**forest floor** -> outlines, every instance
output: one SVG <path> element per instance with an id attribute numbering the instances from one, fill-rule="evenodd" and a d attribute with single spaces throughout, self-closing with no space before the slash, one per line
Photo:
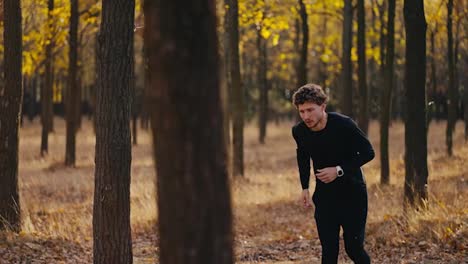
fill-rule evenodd
<path id="1" fill-rule="evenodd" d="M 369 194 L 369 210 L 367 230 L 366 247 L 374 263 L 468 263 L 468 166 L 468 145 L 463 138 L 463 124 L 458 123 L 454 139 L 454 156 L 447 157 L 445 145 L 445 122 L 431 122 L 428 140 L 429 194 L 427 210 L 403 212 L 404 150 L 404 125 L 400 122 L 394 122 L 390 130 L 391 184 L 382 188 L 379 184 L 380 170 L 378 124 L 372 121 L 369 135 L 377 154 L 376 158 L 364 167 Z M 0 233 L 0 263 L 92 263 L 92 208 L 94 181 L 94 136 L 90 122 L 84 119 L 81 130 L 77 133 L 77 168 L 64 167 L 65 137 L 65 128 L 63 119 L 55 118 L 54 132 L 49 136 L 49 154 L 44 157 L 39 156 L 41 127 L 38 119 L 31 123 L 26 120 L 20 134 L 20 159 L 19 182 L 22 217 L 22 231 L 18 234 L 7 232 Z M 243 178 L 233 179 L 231 185 L 234 216 L 235 246 L 235 263 L 320 263 L 320 247 L 313 217 L 313 209 L 304 209 L 298 201 L 301 190 L 298 178 L 295 156 L 295 144 L 291 137 L 291 123 L 284 122 L 279 124 L 270 124 L 265 146 L 257 142 L 257 129 L 252 124 L 245 129 L 245 152 L 246 172 Z M 131 195 L 131 215 L 134 263 L 156 263 L 158 254 L 156 224 L 157 214 L 154 182 L 156 177 L 152 154 L 150 135 L 148 131 L 138 130 L 138 145 L 133 147 Z M 352 263 L 346 255 L 341 240 L 340 263 Z"/>

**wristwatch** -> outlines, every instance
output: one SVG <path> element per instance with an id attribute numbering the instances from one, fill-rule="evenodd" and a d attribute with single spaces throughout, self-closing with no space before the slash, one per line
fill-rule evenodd
<path id="1" fill-rule="evenodd" d="M 344 171 L 343 170 L 341 167 L 342 166 L 336 166 L 337 173 L 337 177 L 340 177 L 344 175 Z"/>

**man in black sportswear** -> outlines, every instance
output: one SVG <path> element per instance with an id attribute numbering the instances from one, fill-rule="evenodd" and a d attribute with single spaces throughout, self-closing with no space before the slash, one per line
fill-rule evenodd
<path id="1" fill-rule="evenodd" d="M 309 190 L 310 162 L 312 158 L 316 185 L 312 199 L 315 205 L 315 218 L 319 237 L 322 247 L 322 264 L 337 263 L 339 248 L 339 237 L 340 227 L 342 227 L 346 253 L 356 264 L 365 264 L 370 263 L 370 257 L 364 249 L 364 242 L 368 203 L 366 186 L 361 167 L 374 158 L 374 151 L 369 141 L 365 135 L 349 117 L 333 112 L 327 113 L 325 110 L 328 97 L 319 85 L 307 84 L 300 88 L 293 96 L 293 102 L 300 114 L 302 121 L 293 127 L 292 133 L 297 145 L 297 159 L 301 183 L 303 191 L 301 200 L 305 207 L 311 207 Z"/>

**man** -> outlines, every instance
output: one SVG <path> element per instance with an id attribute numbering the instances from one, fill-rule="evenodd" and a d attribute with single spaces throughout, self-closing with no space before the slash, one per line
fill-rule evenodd
<path id="1" fill-rule="evenodd" d="M 293 102 L 300 114 L 302 121 L 293 127 L 292 132 L 297 145 L 297 158 L 301 184 L 303 189 L 301 200 L 305 207 L 311 207 L 309 190 L 310 166 L 310 159 L 312 159 L 316 181 L 316 186 L 312 199 L 315 205 L 315 218 L 319 237 L 322 247 L 322 264 L 337 263 L 339 248 L 339 235 L 342 226 L 346 253 L 356 264 L 365 264 L 370 263 L 370 258 L 364 249 L 364 241 L 367 212 L 367 193 L 365 181 L 360 167 L 374 158 L 374 151 L 368 139 L 364 134 L 349 117 L 336 113 L 325 111 L 328 98 L 320 86 L 313 84 L 307 84 L 300 88 L 293 96 Z"/>

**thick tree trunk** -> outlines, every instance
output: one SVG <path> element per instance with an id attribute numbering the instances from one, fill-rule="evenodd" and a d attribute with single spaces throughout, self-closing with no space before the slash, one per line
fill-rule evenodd
<path id="1" fill-rule="evenodd" d="M 358 75 L 359 97 L 359 109 L 358 124 L 360 128 L 364 133 L 368 133 L 369 120 L 368 111 L 368 94 L 367 81 L 366 70 L 367 62 L 366 58 L 365 27 L 365 11 L 364 0 L 358 0 L 357 5 L 358 31 L 358 39 L 357 43 L 358 55 Z"/>
<path id="2" fill-rule="evenodd" d="M 0 194 L 0 230 L 9 229 L 19 233 L 21 227 L 20 206 L 18 186 L 18 168 L 19 126 L 23 93 L 22 80 L 22 40 L 21 9 L 20 0 L 15 1 L 3 1 L 4 25 L 4 86 L 0 87 Z"/>
<path id="3" fill-rule="evenodd" d="M 408 103 L 407 107 L 405 123 L 405 184 L 404 189 L 405 197 L 405 201 L 414 206 L 422 206 L 422 201 L 427 199 L 427 180 L 428 176 L 427 159 L 426 113 L 425 85 L 426 77 L 426 30 L 427 26 L 425 18 L 423 0 L 404 0 L 404 11 L 406 38 L 405 90 L 405 97 Z"/>
<path id="4" fill-rule="evenodd" d="M 267 46 L 266 41 L 261 35 L 261 31 L 260 28 L 257 32 L 257 38 L 258 62 L 258 84 L 260 92 L 259 109 L 259 142 L 264 145 L 267 131 L 268 111 L 268 93 L 267 68 Z"/>
<path id="5" fill-rule="evenodd" d="M 453 151 L 453 132 L 454 132 L 457 115 L 457 105 L 458 99 L 456 95 L 455 76 L 454 62 L 453 49 L 453 33 L 452 26 L 453 4 L 453 0 L 448 0 L 447 5 L 447 48 L 448 70 L 448 94 L 449 94 L 447 103 L 448 109 L 448 115 L 446 133 L 446 143 L 448 155 L 452 157 Z"/>
<path id="6" fill-rule="evenodd" d="M 187 5 L 187 1 L 176 0 L 172 1 L 144 1 L 146 39 L 149 49 L 149 66 L 152 77 L 149 89 L 153 107 L 151 123 L 153 130 L 154 147 L 156 162 L 158 199 L 160 263 L 183 264 L 187 263 L 200 264 L 223 264 L 233 263 L 231 216 L 230 196 L 226 166 L 226 151 L 223 142 L 223 127 L 222 108 L 220 100 L 218 49 L 216 33 L 215 1 L 194 1 Z M 167 49 L 168 45 L 174 48 Z"/>
<path id="7" fill-rule="evenodd" d="M 341 103 L 341 111 L 346 115 L 353 117 L 353 103 L 352 96 L 353 98 L 352 71 L 351 53 L 352 45 L 352 25 L 353 17 L 352 4 L 352 0 L 345 0 L 344 10 L 343 17 L 342 48 L 343 48 L 342 55 L 342 65 L 341 80 L 342 94 L 340 99 Z"/>
<path id="8" fill-rule="evenodd" d="M 78 67 L 77 63 L 78 51 L 78 44 L 77 40 L 78 28 L 78 0 L 71 0 L 71 14 L 70 19 L 69 42 L 69 57 L 68 92 L 67 105 L 68 105 L 66 113 L 66 143 L 65 166 L 75 166 L 76 156 L 76 134 L 78 118 L 77 119 L 78 84 L 77 73 Z"/>
<path id="9" fill-rule="evenodd" d="M 393 76 L 394 72 L 394 54 L 395 50 L 394 39 L 395 35 L 394 31 L 395 23 L 395 10 L 396 0 L 388 0 L 388 11 L 386 47 L 387 47 L 385 67 L 384 86 L 383 94 L 381 97 L 380 130 L 380 142 L 381 174 L 381 184 L 389 184 L 390 180 L 389 163 L 389 144 L 388 146 L 391 105 L 392 92 L 394 84 L 394 80 Z"/>
<path id="10" fill-rule="evenodd" d="M 134 80 L 133 71 L 134 56 L 133 47 L 134 14 L 135 4 L 134 0 L 104 0 L 102 6 L 102 20 L 98 39 L 99 43 L 98 56 L 99 61 L 96 117 L 97 121 L 96 134 L 96 147 L 95 160 L 96 166 L 93 220 L 94 246 L 94 264 L 106 264 L 110 263 L 121 264 L 132 263 L 132 249 L 130 219 L 131 140 L 130 125 L 130 111 L 131 85 Z"/>
<path id="11" fill-rule="evenodd" d="M 228 15 L 228 22 L 229 28 L 227 29 L 229 36 L 229 45 L 228 49 L 229 53 L 229 61 L 230 79 L 232 94 L 232 103 L 233 107 L 232 111 L 233 125 L 233 154 L 232 158 L 233 174 L 235 176 L 244 176 L 244 139 L 243 135 L 244 125 L 244 90 L 241 81 L 239 57 L 239 50 L 238 43 L 239 45 L 238 14 L 238 0 L 229 0 L 228 3 L 229 8 L 227 9 Z"/>
<path id="12" fill-rule="evenodd" d="M 232 176 L 232 160 L 233 162 L 231 147 L 231 137 L 230 133 L 231 129 L 231 111 L 232 107 L 231 106 L 232 88 L 230 78 L 230 72 L 229 68 L 230 66 L 229 53 L 230 55 L 229 46 L 229 33 L 227 29 L 229 28 L 229 13 L 226 7 L 229 3 L 230 0 L 224 0 L 223 2 L 219 2 L 219 4 L 223 4 L 225 13 L 223 18 L 223 22 L 224 32 L 221 36 L 223 45 L 223 49 L 224 60 L 222 59 L 220 60 L 221 68 L 221 94 L 224 118 L 223 119 L 224 140 L 226 148 L 228 174 Z"/>

